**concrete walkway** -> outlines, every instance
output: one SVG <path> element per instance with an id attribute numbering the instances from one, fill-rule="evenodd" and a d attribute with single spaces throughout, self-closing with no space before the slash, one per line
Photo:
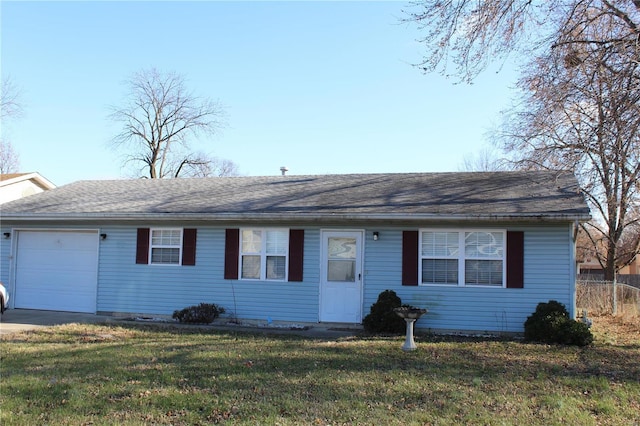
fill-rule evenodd
<path id="1" fill-rule="evenodd" d="M 23 331 L 27 331 L 56 325 L 76 323 L 122 323 L 131 322 L 131 320 L 110 316 L 80 313 L 23 309 L 11 309 L 2 314 L 0 322 L 0 335 L 5 335 Z M 177 326 L 210 328 L 228 331 L 242 331 L 275 334 L 290 334 L 322 339 L 332 340 L 353 337 L 363 332 L 359 325 L 347 324 L 304 324 L 304 329 L 280 327 L 276 326 L 270 327 L 258 324 L 236 325 L 230 325 L 220 322 L 216 322 L 211 325 L 187 325 L 170 323 Z M 164 322 L 143 321 L 144 324 L 168 325 Z"/>

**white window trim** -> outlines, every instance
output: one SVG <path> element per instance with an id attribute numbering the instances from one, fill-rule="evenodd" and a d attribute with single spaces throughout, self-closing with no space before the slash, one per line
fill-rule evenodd
<path id="1" fill-rule="evenodd" d="M 184 233 L 183 228 L 169 228 L 158 227 L 154 228 L 150 228 L 149 233 L 149 243 L 148 264 L 156 266 L 164 266 L 173 267 L 182 265 L 182 261 L 183 243 Z M 154 248 L 178 248 L 179 252 L 178 263 L 156 263 L 152 262 L 152 256 Z M 153 245 L 153 231 L 180 231 L 180 237 L 179 248 L 175 245 Z"/>
<path id="2" fill-rule="evenodd" d="M 419 286 L 441 287 L 456 288 L 454 287 L 473 288 L 506 288 L 507 284 L 506 274 L 507 258 L 507 250 L 506 245 L 507 233 L 506 229 L 459 228 L 419 228 L 418 253 L 418 282 Z M 482 258 L 465 257 L 465 233 L 470 232 L 484 232 L 503 233 L 502 250 L 502 286 L 495 285 L 465 284 L 465 260 L 490 260 L 492 259 Z M 422 241 L 424 232 L 454 232 L 458 233 L 458 248 L 459 252 L 457 257 L 422 257 Z M 458 284 L 436 283 L 422 283 L 422 260 L 426 258 L 433 259 L 458 259 Z"/>
<path id="3" fill-rule="evenodd" d="M 238 279 L 242 281 L 258 281 L 281 282 L 288 282 L 289 258 L 289 228 L 249 227 L 244 228 L 240 228 L 238 269 Z M 283 279 L 266 278 L 267 270 L 266 260 L 269 254 L 266 251 L 266 246 L 267 242 L 266 233 L 269 231 L 282 231 L 286 233 L 287 239 L 285 258 L 285 271 Z M 242 261 L 243 255 L 256 256 L 260 256 L 260 278 L 243 278 L 242 269 Z M 261 245 L 261 249 L 259 253 L 243 252 L 243 243 L 242 236 L 244 231 L 262 231 Z M 282 256 L 282 254 L 276 254 L 274 255 Z"/>

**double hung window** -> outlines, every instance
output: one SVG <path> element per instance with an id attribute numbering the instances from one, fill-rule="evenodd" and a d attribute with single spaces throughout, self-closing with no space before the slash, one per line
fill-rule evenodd
<path id="1" fill-rule="evenodd" d="M 505 286 L 506 264 L 505 260 L 506 244 L 505 231 L 497 230 L 420 230 L 420 255 L 419 274 L 421 278 L 421 284 L 430 284 L 468 286 L 492 286 L 501 287 Z"/>
<path id="2" fill-rule="evenodd" d="M 242 229 L 240 233 L 240 279 L 269 280 L 286 281 L 288 259 L 289 231 L 285 229 Z"/>
<path id="3" fill-rule="evenodd" d="M 150 263 L 153 264 L 179 265 L 181 260 L 182 240 L 182 229 L 151 229 L 150 248 Z"/>

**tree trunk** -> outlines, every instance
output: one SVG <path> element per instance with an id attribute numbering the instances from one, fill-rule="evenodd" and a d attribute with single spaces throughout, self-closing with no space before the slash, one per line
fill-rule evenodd
<path id="1" fill-rule="evenodd" d="M 616 272 L 616 263 L 615 265 L 616 250 L 615 243 L 609 240 L 607 246 L 607 255 L 605 267 L 604 272 L 604 281 L 614 281 Z"/>

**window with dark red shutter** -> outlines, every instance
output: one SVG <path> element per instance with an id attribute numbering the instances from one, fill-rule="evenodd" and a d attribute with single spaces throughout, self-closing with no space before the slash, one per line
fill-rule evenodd
<path id="1" fill-rule="evenodd" d="M 151 264 L 180 264 L 190 266 L 195 265 L 196 259 L 196 249 L 197 229 L 161 229 L 138 228 L 137 233 L 136 256 L 136 264 L 149 264 L 150 251 L 153 251 Z M 175 242 L 173 248 L 164 246 L 159 242 L 154 240 L 168 239 L 163 233 L 171 232 L 172 239 L 178 242 L 181 235 L 182 237 L 182 247 L 175 247 Z M 155 241 L 153 246 L 151 240 Z M 179 256 L 181 250 L 182 257 Z"/>
<path id="2" fill-rule="evenodd" d="M 422 255 L 423 279 L 431 277 L 431 281 L 426 281 L 422 284 L 451 284 L 455 286 L 495 286 L 499 284 L 507 288 L 524 288 L 524 232 L 518 231 L 501 231 L 506 237 L 503 256 L 500 260 L 500 231 L 453 230 L 449 231 L 437 230 L 422 230 L 420 231 L 404 231 L 402 241 L 402 285 L 418 285 L 419 281 L 420 260 Z M 438 234 L 438 249 L 445 250 L 453 260 L 447 264 L 448 258 L 431 260 L 428 254 L 420 254 L 420 232 L 424 233 L 422 238 L 430 237 L 434 233 Z M 446 234 L 453 234 L 454 249 L 450 248 L 443 242 Z M 502 278 L 502 267 L 503 261 L 506 268 L 506 276 Z M 445 268 L 450 263 L 454 265 L 453 273 Z M 448 281 L 437 280 L 442 277 L 446 277 Z"/>
<path id="3" fill-rule="evenodd" d="M 256 260 L 262 255 L 260 252 L 241 255 L 241 231 L 240 229 L 226 229 L 225 236 L 225 256 L 224 279 L 239 279 L 240 262 L 240 258 L 248 258 L 246 268 L 254 267 L 252 269 L 248 269 L 243 272 L 244 279 L 257 279 L 265 275 L 267 280 L 271 279 L 268 274 L 258 274 L 260 270 L 261 266 L 256 269 Z M 290 229 L 288 232 L 288 267 L 287 274 L 289 282 L 299 282 L 303 281 L 304 248 L 304 230 L 300 229 Z M 257 229 L 247 229 L 241 230 L 245 233 L 250 237 L 252 233 L 256 233 L 255 238 L 262 238 L 271 230 L 255 228 Z M 273 263 L 277 256 L 266 255 L 267 261 Z M 246 245 L 250 246 L 257 241 L 252 241 Z M 282 258 L 287 261 L 287 256 Z M 256 250 L 255 246 L 254 248 L 248 250 Z M 251 271 L 255 275 L 250 275 Z"/>

